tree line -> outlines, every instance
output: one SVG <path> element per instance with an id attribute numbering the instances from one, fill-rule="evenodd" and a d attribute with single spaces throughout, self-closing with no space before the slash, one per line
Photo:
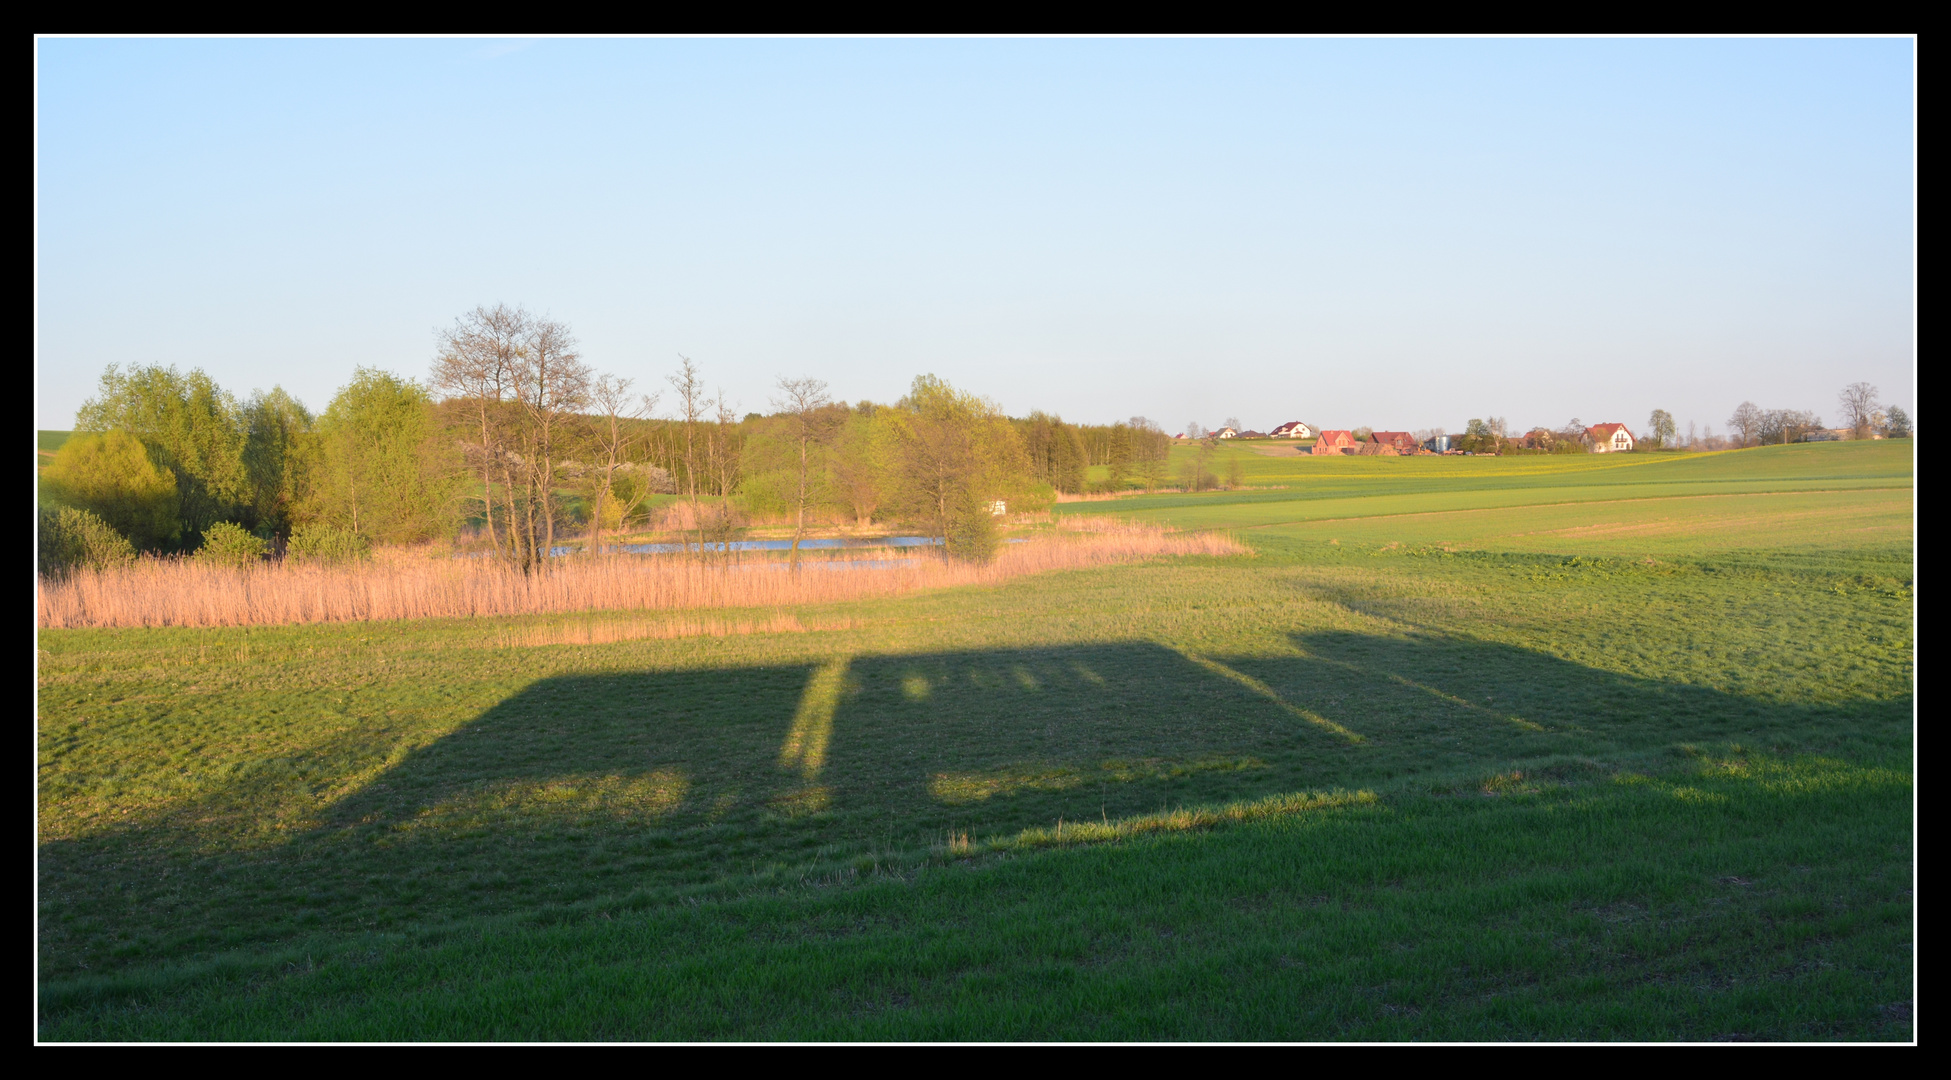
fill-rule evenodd
<path id="1" fill-rule="evenodd" d="M 117 536 L 128 549 L 162 554 L 245 550 L 324 560 L 359 558 L 373 546 L 455 537 L 528 572 L 567 547 L 600 552 L 605 536 L 648 524 L 653 503 L 705 553 L 751 519 L 792 521 L 795 557 L 807 528 L 829 521 L 909 526 L 941 539 L 951 557 L 985 560 L 997 547 L 995 503 L 1042 506 L 1058 493 L 1087 491 L 1089 468 L 1105 467 L 1099 487 L 1164 486 L 1171 440 L 1144 417 L 1107 425 L 1072 424 L 1042 412 L 1011 420 L 994 403 L 924 374 L 893 404 L 835 402 L 817 378 L 781 378 L 769 412 L 739 415 L 687 357 L 654 393 L 589 365 L 568 325 L 513 306 L 473 309 L 441 332 L 426 382 L 362 367 L 318 415 L 278 387 L 239 400 L 203 373 L 153 365 L 111 366 L 77 416 L 75 432 L 42 473 L 42 493 L 66 526 L 44 515 L 44 526 L 83 548 Z"/>

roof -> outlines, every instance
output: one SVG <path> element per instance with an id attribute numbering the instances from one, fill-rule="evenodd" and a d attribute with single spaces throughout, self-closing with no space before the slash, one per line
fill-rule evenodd
<path id="1" fill-rule="evenodd" d="M 1633 435 L 1624 423 L 1601 423 L 1590 426 L 1586 429 L 1589 434 L 1598 439 L 1608 439 L 1617 431 L 1624 430 L 1630 439 Z"/>

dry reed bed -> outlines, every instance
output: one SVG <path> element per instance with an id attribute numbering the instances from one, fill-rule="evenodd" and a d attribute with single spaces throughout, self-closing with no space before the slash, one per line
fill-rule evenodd
<path id="1" fill-rule="evenodd" d="M 506 616 L 609 610 L 775 607 L 891 596 L 928 588 L 1001 582 L 1039 572 L 1106 565 L 1165 555 L 1231 555 L 1247 551 L 1235 539 L 1215 533 L 1175 533 L 1144 525 L 1097 521 L 1065 521 L 1055 533 L 1006 547 L 986 566 L 944 563 L 924 556 L 907 565 L 788 569 L 780 562 L 725 563 L 666 556 L 563 559 L 546 573 L 530 575 L 484 561 L 378 562 L 353 568 L 270 564 L 243 570 L 213 568 L 178 559 L 145 559 L 126 569 L 79 572 L 65 581 L 41 580 L 38 605 L 40 626 L 51 628 L 267 625 L 347 621 Z"/>

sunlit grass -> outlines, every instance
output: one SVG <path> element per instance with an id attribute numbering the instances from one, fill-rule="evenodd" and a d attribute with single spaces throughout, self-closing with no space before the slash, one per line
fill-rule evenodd
<path id="1" fill-rule="evenodd" d="M 43 631 L 38 655 L 41 1031 L 51 1037 L 1905 1038 L 1908 1025 L 1913 580 L 1900 484 L 1888 488 L 1635 501 L 1609 519 L 1560 506 L 1511 507 L 1464 544 L 1449 511 L 1444 536 L 1277 527 L 1241 531 L 1258 554 L 1101 566 L 901 596 L 686 612 L 550 614 L 386 623 Z M 1765 485 L 1769 459 L 1799 477 L 1831 460 L 1745 452 L 1655 463 Z M 1660 526 L 1663 503 L 1744 505 L 1691 552 Z M 1890 461 L 1859 452 L 1836 457 L 1866 476 Z M 1647 466 L 1577 462 L 1608 477 Z"/>

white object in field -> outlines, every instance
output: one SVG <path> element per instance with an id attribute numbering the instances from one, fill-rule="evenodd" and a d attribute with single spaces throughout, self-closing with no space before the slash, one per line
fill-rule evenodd
<path id="1" fill-rule="evenodd" d="M 997 500 L 991 504 L 990 510 L 993 516 L 1002 516 L 1007 513 L 1006 502 L 1002 500 Z"/>

